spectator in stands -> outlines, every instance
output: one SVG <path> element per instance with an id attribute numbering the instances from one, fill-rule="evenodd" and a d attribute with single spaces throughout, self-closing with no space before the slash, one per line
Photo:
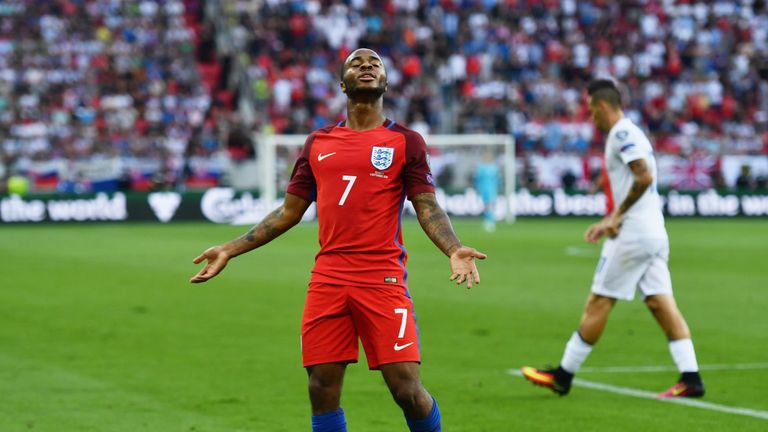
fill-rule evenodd
<path id="1" fill-rule="evenodd" d="M 563 188 L 567 191 L 574 191 L 576 185 L 577 179 L 575 174 L 571 170 L 567 170 L 563 175 L 561 181 Z"/>
<path id="2" fill-rule="evenodd" d="M 239 118 L 233 116 L 229 125 L 226 142 L 227 149 L 230 159 L 234 162 L 241 162 L 255 157 L 255 148 L 250 132 L 242 123 Z"/>
<path id="3" fill-rule="evenodd" d="M 746 164 L 741 166 L 740 173 L 736 180 L 735 184 L 737 190 L 741 192 L 745 192 L 754 190 L 755 186 L 754 180 L 751 173 L 751 166 Z"/>
<path id="4" fill-rule="evenodd" d="M 156 174 L 174 170 L 191 136 L 192 128 L 202 123 L 210 108 L 210 90 L 204 90 L 194 62 L 196 14 L 187 12 L 197 9 L 197 0 L 156 2 L 150 1 L 117 3 L 106 0 L 95 0 L 87 2 L 53 1 L 26 2 L 12 1 L 4 6 L 0 20 L 0 81 L 0 136 L 4 137 L 3 147 L 12 161 L 10 167 L 30 176 L 36 190 L 105 191 L 116 190 L 125 171 L 133 172 L 131 188 L 148 190 Z"/>
<path id="5" fill-rule="evenodd" d="M 757 191 L 764 192 L 768 190 L 768 176 L 762 175 L 763 176 L 758 176 L 755 181 L 755 188 Z"/>
<path id="6" fill-rule="evenodd" d="M 768 24 L 768 12 L 757 5 L 735 2 L 686 4 L 647 2 L 579 2 L 569 1 L 536 3 L 509 1 L 458 4 L 437 2 L 421 5 L 405 2 L 368 6 L 363 2 L 331 6 L 309 3 L 298 6 L 279 2 L 244 10 L 233 8 L 228 11 L 238 17 L 232 33 L 250 35 L 241 44 L 275 92 L 275 99 L 265 106 L 252 102 L 260 117 L 270 118 L 276 132 L 306 132 L 323 123 L 331 123 L 339 118 L 344 105 L 322 103 L 336 93 L 332 63 L 360 43 L 377 46 L 393 72 L 390 87 L 397 103 L 387 107 L 394 117 L 416 123 L 432 133 L 482 132 L 513 133 L 526 151 L 566 151 L 582 155 L 600 142 L 589 127 L 579 88 L 594 75 L 614 75 L 630 83 L 628 115 L 648 127 L 660 150 L 675 153 L 686 147 L 701 147 L 714 156 L 726 153 L 757 154 L 763 149 L 752 121 L 756 115 L 758 79 L 751 60 L 767 49 L 762 24 Z M 424 100 L 440 109 L 424 110 L 417 101 Z M 301 52 L 315 53 L 311 65 Z M 295 70 L 310 70 L 297 76 Z M 251 33 L 239 29 L 261 29 Z"/>
<path id="7" fill-rule="evenodd" d="M 51 188 L 59 167 L 89 160 L 98 139 L 115 149 L 131 174 L 132 189 L 150 189 L 152 176 L 166 163 L 155 160 L 162 146 L 178 173 L 185 155 L 205 156 L 190 150 L 196 131 L 205 128 L 209 156 L 224 148 L 236 159 L 243 156 L 244 140 L 228 134 L 227 115 L 240 106 L 242 132 L 250 136 L 257 118 L 266 132 L 305 133 L 343 118 L 344 96 L 338 91 L 336 63 L 360 44 L 377 47 L 390 71 L 387 115 L 433 134 L 474 132 L 513 134 L 521 152 L 563 153 L 589 158 L 603 139 L 590 127 L 580 88 L 594 76 L 613 75 L 628 83 L 626 115 L 647 129 L 661 155 L 691 152 L 702 158 L 733 154 L 768 155 L 768 83 L 760 76 L 768 74 L 768 9 L 760 2 L 606 2 L 599 0 L 447 2 L 239 2 L 168 1 L 116 2 L 110 0 L 29 2 L 14 0 L 5 2 L 0 24 L 0 145 L 7 155 L 8 167 L 26 172 L 37 186 Z M 186 177 L 175 175 L 177 187 Z"/>

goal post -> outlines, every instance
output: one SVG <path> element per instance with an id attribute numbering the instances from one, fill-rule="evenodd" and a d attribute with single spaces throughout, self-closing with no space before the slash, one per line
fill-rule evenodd
<path id="1" fill-rule="evenodd" d="M 449 152 L 461 149 L 472 149 L 476 151 L 480 149 L 490 148 L 498 155 L 501 162 L 503 175 L 502 186 L 498 205 L 502 206 L 503 219 L 510 223 L 515 221 L 516 215 L 515 196 L 516 182 L 515 184 L 516 168 L 515 141 L 511 135 L 493 134 L 437 134 L 424 137 L 428 147 L 438 149 L 442 152 Z M 278 166 L 278 148 L 284 148 L 296 150 L 304 145 L 307 135 L 282 135 L 258 134 L 255 140 L 258 144 L 262 196 L 269 209 L 273 207 L 277 198 L 279 177 Z M 294 161 L 290 160 L 291 168 Z"/>

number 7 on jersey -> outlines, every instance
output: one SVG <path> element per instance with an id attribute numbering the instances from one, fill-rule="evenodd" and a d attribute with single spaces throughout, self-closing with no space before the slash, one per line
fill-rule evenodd
<path id="1" fill-rule="evenodd" d="M 356 180 L 357 176 L 345 175 L 343 175 L 342 178 L 343 181 L 347 181 L 348 183 L 344 191 L 338 204 L 339 206 L 343 206 Z"/>

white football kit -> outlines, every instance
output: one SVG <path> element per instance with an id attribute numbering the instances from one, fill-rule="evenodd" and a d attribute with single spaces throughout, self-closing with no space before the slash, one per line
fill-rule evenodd
<path id="1" fill-rule="evenodd" d="M 656 188 L 657 170 L 651 144 L 643 132 L 632 121 L 625 117 L 618 121 L 608 133 L 605 150 L 606 166 L 615 204 L 620 205 L 627 196 L 634 181 L 634 176 L 628 165 L 632 161 L 644 159 L 654 179 L 642 196 L 624 215 L 619 234 L 615 239 L 605 239 L 592 284 L 592 292 L 607 297 L 619 299 L 632 300 L 638 289 L 644 298 L 652 295 L 672 293 L 671 280 L 668 268 L 669 242 L 665 228 L 660 199 Z"/>

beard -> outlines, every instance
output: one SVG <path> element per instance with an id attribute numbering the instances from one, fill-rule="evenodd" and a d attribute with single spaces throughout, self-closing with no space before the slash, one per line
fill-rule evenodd
<path id="1" fill-rule="evenodd" d="M 378 85 L 374 87 L 362 87 L 358 86 L 355 82 L 346 83 L 346 93 L 349 98 L 378 98 L 382 96 L 386 91 L 386 82 L 378 82 Z"/>

